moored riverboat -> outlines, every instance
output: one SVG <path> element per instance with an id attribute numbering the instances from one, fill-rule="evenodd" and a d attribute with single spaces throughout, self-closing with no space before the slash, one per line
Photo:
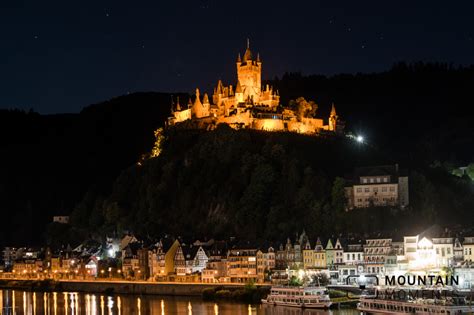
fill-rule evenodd
<path id="1" fill-rule="evenodd" d="M 330 307 L 332 303 L 327 290 L 325 287 L 314 286 L 314 287 L 309 286 L 303 287 L 275 286 L 277 287 L 272 287 L 270 292 L 266 299 L 262 299 L 262 303 L 277 306 L 286 306 L 304 308 L 319 308 L 326 309 Z"/>

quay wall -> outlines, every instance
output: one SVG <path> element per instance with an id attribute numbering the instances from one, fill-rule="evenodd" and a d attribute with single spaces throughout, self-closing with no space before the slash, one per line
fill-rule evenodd
<path id="1" fill-rule="evenodd" d="M 165 283 L 118 281 L 70 281 L 66 280 L 54 281 L 30 280 L 0 280 L 0 288 L 5 288 L 26 290 L 57 291 L 83 292 L 94 293 L 119 294 L 154 295 L 189 296 L 202 296 L 203 290 L 209 288 L 213 289 L 220 288 L 232 290 L 243 288 L 244 284 L 215 284 L 193 283 Z M 265 288 L 269 288 L 269 285 L 256 285 Z"/>

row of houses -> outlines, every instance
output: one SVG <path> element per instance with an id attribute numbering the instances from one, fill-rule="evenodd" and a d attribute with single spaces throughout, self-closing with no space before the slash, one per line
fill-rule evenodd
<path id="1" fill-rule="evenodd" d="M 165 237 L 156 242 L 146 244 L 129 234 L 120 240 L 109 240 L 107 244 L 94 247 L 82 245 L 75 249 L 67 248 L 57 252 L 7 248 L 3 252 L 3 260 L 7 271 L 17 275 L 44 277 L 64 276 L 71 277 L 116 277 L 156 281 L 218 283 L 273 282 L 287 281 L 292 271 L 325 272 L 333 282 L 342 282 L 347 276 L 364 274 L 389 275 L 418 272 L 436 273 L 449 268 L 469 268 L 474 257 L 474 237 L 458 238 L 431 232 L 426 232 L 411 236 L 405 236 L 400 239 L 384 238 L 355 239 L 333 238 L 327 239 L 317 238 L 313 243 L 304 232 L 283 243 L 264 243 L 240 242 L 233 239 L 226 241 L 209 240 L 204 242 L 198 241 L 188 243 L 171 237 Z"/>

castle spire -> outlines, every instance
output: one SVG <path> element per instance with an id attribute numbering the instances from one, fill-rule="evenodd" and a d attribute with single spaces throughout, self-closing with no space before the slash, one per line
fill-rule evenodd
<path id="1" fill-rule="evenodd" d="M 218 80 L 217 91 L 216 89 L 216 94 L 222 94 L 223 92 L 223 88 L 222 81 L 220 80 Z"/>
<path id="2" fill-rule="evenodd" d="M 258 52 L 257 55 L 257 60 L 255 61 L 260 62 L 261 62 L 260 57 Z"/>
<path id="3" fill-rule="evenodd" d="M 194 106 L 201 105 L 202 105 L 201 101 L 200 100 L 200 92 L 198 88 L 196 88 L 196 100 L 195 98 Z"/>
<path id="4" fill-rule="evenodd" d="M 177 111 L 181 111 L 181 107 L 179 101 L 179 95 L 177 98 L 177 106 L 176 104 Z"/>
<path id="5" fill-rule="evenodd" d="M 241 63 L 241 56 L 239 52 L 238 55 L 237 62 L 240 63 Z"/>
<path id="6" fill-rule="evenodd" d="M 247 48 L 244 54 L 243 60 L 244 62 L 251 61 L 252 59 L 252 54 L 250 50 L 250 43 L 248 37 L 247 40 Z"/>
<path id="7" fill-rule="evenodd" d="M 208 95 L 206 92 L 203 97 L 203 104 L 209 104 L 209 100 Z"/>
<path id="8" fill-rule="evenodd" d="M 235 91 L 235 93 L 242 93 L 242 88 L 240 82 L 240 80 L 238 80 Z"/>
<path id="9" fill-rule="evenodd" d="M 337 116 L 335 106 L 333 102 L 332 105 L 330 116 Z"/>

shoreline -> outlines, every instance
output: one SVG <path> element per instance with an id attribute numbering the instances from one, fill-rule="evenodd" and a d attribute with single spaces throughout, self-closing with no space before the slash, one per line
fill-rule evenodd
<path id="1" fill-rule="evenodd" d="M 47 291 L 92 293 L 107 294 L 153 295 L 170 296 L 198 296 L 202 297 L 204 290 L 226 290 L 233 291 L 245 289 L 245 284 L 237 283 L 216 284 L 200 283 L 159 282 L 133 281 L 120 281 L 78 280 L 25 279 L 0 279 L 0 289 L 19 289 L 31 291 Z M 257 284 L 254 286 L 258 289 L 268 290 L 271 286 L 267 284 Z"/>

